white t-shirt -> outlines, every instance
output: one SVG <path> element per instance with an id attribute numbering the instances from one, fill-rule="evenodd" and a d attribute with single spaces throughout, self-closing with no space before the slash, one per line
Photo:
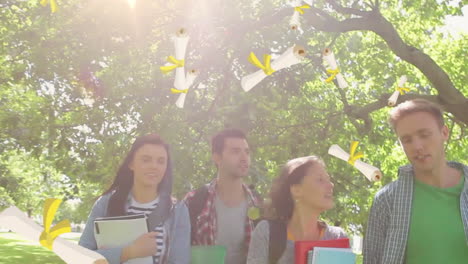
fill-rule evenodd
<path id="1" fill-rule="evenodd" d="M 130 202 L 127 206 L 127 214 L 131 215 L 134 214 L 143 214 L 147 215 L 153 211 L 157 206 L 159 201 L 159 197 L 152 201 L 147 203 L 140 203 L 136 202 L 132 196 Z M 160 259 L 165 249 L 165 239 L 166 233 L 163 225 L 161 225 L 156 227 L 154 231 L 159 233 L 156 237 L 157 250 L 154 259 L 154 264 L 157 264 L 161 262 Z"/>

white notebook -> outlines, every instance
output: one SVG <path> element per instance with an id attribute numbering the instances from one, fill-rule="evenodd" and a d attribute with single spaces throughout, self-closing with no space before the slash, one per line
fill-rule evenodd
<path id="1" fill-rule="evenodd" d="M 103 248 L 123 247 L 128 245 L 140 236 L 149 232 L 149 228 L 147 218 L 144 214 L 139 214 L 135 215 L 131 215 L 114 217 L 108 217 L 96 218 L 94 222 L 94 233 L 98 249 Z M 154 263 L 152 255 L 147 257 L 131 259 L 124 263 L 128 264 L 152 264 Z"/>

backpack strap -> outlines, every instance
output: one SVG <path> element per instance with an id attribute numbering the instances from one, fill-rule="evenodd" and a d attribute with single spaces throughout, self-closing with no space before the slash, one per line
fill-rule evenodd
<path id="1" fill-rule="evenodd" d="M 284 251 L 286 246 L 287 234 L 286 225 L 283 221 L 277 220 L 268 220 L 269 226 L 269 264 L 276 264 L 282 255 Z"/>
<path id="2" fill-rule="evenodd" d="M 248 188 L 251 192 L 255 198 L 260 203 L 256 206 L 263 207 L 263 204 L 264 200 L 262 196 L 260 194 L 256 189 L 254 185 L 253 184 L 249 184 L 251 185 L 248 185 Z"/>
<path id="3" fill-rule="evenodd" d="M 199 188 L 195 190 L 195 194 L 194 195 L 189 201 L 187 205 L 189 212 L 191 227 L 191 238 L 192 244 L 193 244 L 196 233 L 196 225 L 197 219 L 200 214 L 202 211 L 208 197 L 208 185 L 204 185 Z"/>

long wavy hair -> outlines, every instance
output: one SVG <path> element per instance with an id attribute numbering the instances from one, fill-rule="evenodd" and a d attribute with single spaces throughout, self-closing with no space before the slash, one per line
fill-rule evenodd
<path id="1" fill-rule="evenodd" d="M 290 191 L 291 185 L 301 184 L 309 169 L 313 166 L 319 164 L 323 166 L 325 165 L 322 159 L 316 156 L 307 156 L 290 160 L 284 165 L 279 176 L 273 182 L 270 193 L 270 202 L 267 206 L 266 213 L 267 218 L 275 220 L 279 220 L 286 223 L 291 219 L 294 209 L 294 200 Z"/>
<path id="2" fill-rule="evenodd" d="M 167 167 L 163 178 L 157 187 L 160 201 L 160 203 L 167 202 L 166 200 L 170 201 L 172 190 L 172 169 L 171 160 L 169 152 L 169 146 L 156 134 L 149 134 L 136 138 L 129 151 L 119 168 L 112 184 L 102 195 L 112 193 L 108 206 L 107 213 L 108 216 L 117 216 L 126 215 L 126 210 L 125 206 L 129 193 L 133 186 L 134 178 L 133 171 L 129 169 L 129 165 L 133 159 L 136 151 L 144 145 L 149 144 L 153 144 L 163 146 L 167 153 Z M 166 211 L 161 213 L 167 213 Z"/>

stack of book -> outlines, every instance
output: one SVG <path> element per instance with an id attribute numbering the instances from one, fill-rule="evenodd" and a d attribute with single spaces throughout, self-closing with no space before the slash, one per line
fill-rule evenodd
<path id="1" fill-rule="evenodd" d="M 341 239 L 331 240 L 309 241 L 295 241 L 295 264 L 355 264 L 356 260 L 356 256 L 350 248 L 349 238 L 345 238 Z"/>
<path id="2" fill-rule="evenodd" d="M 316 247 L 308 252 L 307 264 L 356 264 L 356 256 L 351 249 L 319 247 Z"/>

